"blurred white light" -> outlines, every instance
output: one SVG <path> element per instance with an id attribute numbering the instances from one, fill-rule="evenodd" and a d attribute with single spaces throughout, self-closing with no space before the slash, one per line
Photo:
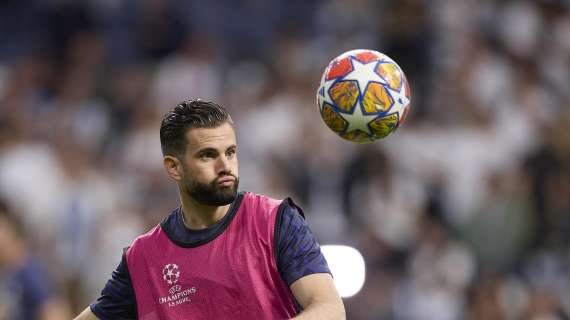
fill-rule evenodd
<path id="1" fill-rule="evenodd" d="M 335 282 L 336 287 L 341 297 L 350 297 L 358 293 L 364 284 L 365 276 L 365 265 L 363 257 L 358 250 L 352 247 L 341 245 L 321 245 L 321 250 L 327 261 Z"/>

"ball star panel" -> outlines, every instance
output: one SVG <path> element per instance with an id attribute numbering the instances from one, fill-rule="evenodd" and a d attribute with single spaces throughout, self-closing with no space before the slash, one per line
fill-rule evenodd
<path id="1" fill-rule="evenodd" d="M 347 113 L 352 112 L 355 105 L 358 99 L 359 95 L 359 89 L 354 81 L 341 81 L 336 83 L 329 89 L 330 97 L 332 97 L 333 103 L 337 106 L 339 110 Z"/>
<path id="2" fill-rule="evenodd" d="M 371 114 L 369 113 L 387 112 L 392 106 L 393 102 L 392 98 L 385 87 L 378 83 L 371 82 L 368 86 L 363 99 L 362 103 L 364 107 L 365 112 Z"/>
<path id="3" fill-rule="evenodd" d="M 348 126 L 348 122 L 338 113 L 334 109 L 330 104 L 324 103 L 322 110 L 322 116 L 325 123 L 330 129 L 337 133 L 344 132 Z"/>

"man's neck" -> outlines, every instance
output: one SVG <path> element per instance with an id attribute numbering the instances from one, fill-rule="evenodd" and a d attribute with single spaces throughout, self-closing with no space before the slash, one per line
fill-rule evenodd
<path id="1" fill-rule="evenodd" d="M 189 197 L 181 195 L 180 197 L 182 205 L 182 213 L 185 226 L 191 229 L 204 229 L 214 224 L 223 218 L 229 210 L 230 204 L 223 206 L 212 206 L 204 205 Z"/>

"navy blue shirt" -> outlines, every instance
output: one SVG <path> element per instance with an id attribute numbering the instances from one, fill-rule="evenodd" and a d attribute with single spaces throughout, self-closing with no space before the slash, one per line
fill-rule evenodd
<path id="1" fill-rule="evenodd" d="M 285 199 L 282 205 L 281 215 L 277 217 L 275 237 L 277 268 L 282 278 L 288 286 L 304 276 L 316 273 L 330 273 L 327 263 L 321 252 L 320 247 L 305 220 L 302 210 L 289 199 Z M 100 319 L 137 319 L 135 295 L 127 267 L 125 254 L 124 252 L 121 261 L 102 291 L 101 296 L 90 306 L 93 313 Z M 210 227 L 198 230 L 189 229 L 183 224 L 181 208 L 176 208 L 160 225 L 174 242 L 192 246 L 199 245 L 213 239 L 220 234 L 235 216 L 243 195 L 240 193 L 224 217 L 219 221 Z"/>

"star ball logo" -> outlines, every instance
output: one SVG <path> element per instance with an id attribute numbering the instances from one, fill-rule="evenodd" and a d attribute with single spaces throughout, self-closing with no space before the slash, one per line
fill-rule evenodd
<path id="1" fill-rule="evenodd" d="M 178 282 L 178 281 L 180 277 L 180 272 L 178 266 L 175 264 L 168 264 L 164 266 L 163 271 L 163 278 L 167 283 L 168 285 L 172 285 Z"/>
<path id="2" fill-rule="evenodd" d="M 162 272 L 163 279 L 170 287 L 168 291 L 169 295 L 160 297 L 158 299 L 158 303 L 167 305 L 169 307 L 175 307 L 187 303 L 191 302 L 191 298 L 197 291 L 196 287 L 185 288 L 179 284 L 175 284 L 180 280 L 181 273 L 178 265 L 173 263 L 164 265 Z"/>

